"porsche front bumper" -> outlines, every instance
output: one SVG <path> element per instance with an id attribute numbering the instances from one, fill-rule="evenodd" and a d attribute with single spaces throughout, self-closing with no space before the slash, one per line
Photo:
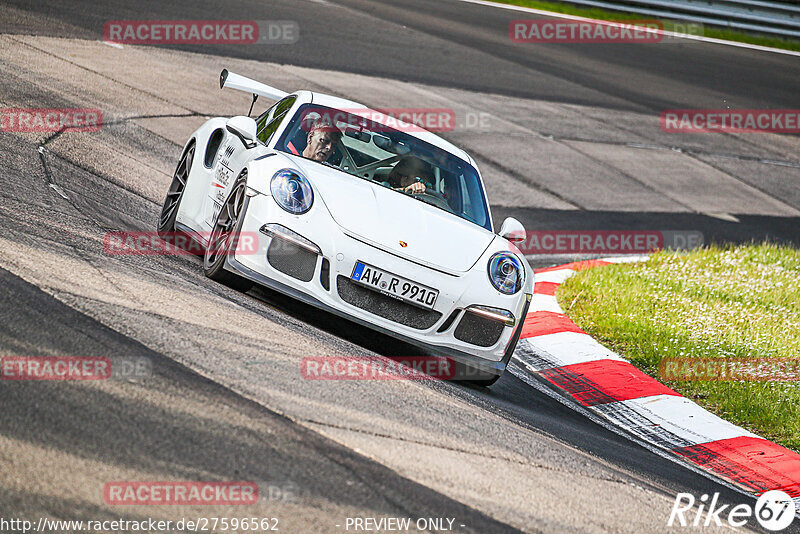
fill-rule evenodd
<path id="1" fill-rule="evenodd" d="M 323 206 L 299 216 L 290 214 L 279 208 L 271 197 L 251 190 L 246 198 L 239 221 L 239 231 L 259 236 L 257 246 L 246 253 L 235 252 L 227 257 L 225 268 L 262 285 L 324 310 L 411 344 L 434 356 L 445 356 L 479 372 L 477 379 L 499 375 L 504 371 L 520 333 L 530 300 L 530 292 L 522 291 L 512 296 L 502 295 L 493 289 L 482 269 L 455 274 L 420 264 L 364 242 L 340 228 Z M 439 295 L 432 311 L 388 296 L 353 282 L 350 278 L 357 260 L 439 290 Z M 510 311 L 514 325 L 491 318 L 492 314 L 475 313 L 475 305 Z"/>

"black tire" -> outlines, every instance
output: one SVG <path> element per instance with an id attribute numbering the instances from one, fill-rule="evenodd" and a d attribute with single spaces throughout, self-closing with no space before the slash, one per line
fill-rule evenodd
<path id="1" fill-rule="evenodd" d="M 471 380 L 465 383 L 469 384 L 476 386 L 484 387 L 488 387 L 494 384 L 499 379 L 501 375 L 497 375 L 492 378 L 488 379 L 476 380 Z"/>
<path id="2" fill-rule="evenodd" d="M 488 387 L 495 383 L 501 375 L 494 375 L 491 371 L 483 370 L 465 363 L 456 362 L 456 367 L 455 376 L 451 379 L 455 382 L 469 386 L 475 386 Z"/>
<path id="3" fill-rule="evenodd" d="M 204 256 L 203 271 L 207 277 L 239 291 L 245 292 L 254 286 L 253 282 L 224 269 L 225 260 L 230 251 L 235 250 L 238 241 L 239 221 L 245 198 L 247 173 L 245 169 L 237 179 L 214 222 Z"/>

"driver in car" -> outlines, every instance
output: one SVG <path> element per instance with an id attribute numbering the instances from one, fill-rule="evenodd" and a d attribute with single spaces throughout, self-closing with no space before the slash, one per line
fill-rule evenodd
<path id="1" fill-rule="evenodd" d="M 403 156 L 396 164 L 388 176 L 388 182 L 393 189 L 414 194 L 426 193 L 426 186 L 424 182 L 431 182 L 434 173 L 431 165 L 424 161 L 414 156 Z"/>
<path id="2" fill-rule="evenodd" d="M 302 154 L 303 157 L 325 164 L 334 152 L 334 148 L 337 142 L 341 139 L 342 135 L 341 131 L 335 126 L 322 121 L 317 121 L 310 127 L 307 138 L 307 145 Z"/>

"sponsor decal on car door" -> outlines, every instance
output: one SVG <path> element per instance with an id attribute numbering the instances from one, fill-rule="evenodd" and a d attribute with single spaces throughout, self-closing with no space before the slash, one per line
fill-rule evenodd
<path id="1" fill-rule="evenodd" d="M 215 158 L 209 190 L 204 210 L 204 224 L 211 228 L 235 180 L 235 169 L 240 168 L 244 162 L 242 160 L 245 152 L 244 148 L 237 138 L 230 136 L 229 140 L 220 149 Z"/>

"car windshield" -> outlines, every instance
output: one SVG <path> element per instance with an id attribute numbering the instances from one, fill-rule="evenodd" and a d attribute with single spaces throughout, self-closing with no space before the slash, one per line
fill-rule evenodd
<path id="1" fill-rule="evenodd" d="M 491 230 L 491 222 L 487 204 L 477 170 L 470 164 L 447 151 L 421 140 L 413 135 L 414 126 L 401 128 L 400 123 L 389 117 L 381 123 L 363 118 L 363 114 L 376 115 L 365 108 L 356 113 L 305 103 L 294 116 L 276 145 L 276 149 L 299 156 L 312 157 L 317 161 L 337 168 L 359 178 L 368 180 L 424 202 Z M 313 153 L 314 147 L 308 147 L 310 133 L 319 130 L 332 133 L 332 148 Z M 413 183 L 422 183 L 413 187 L 409 190 Z"/>

